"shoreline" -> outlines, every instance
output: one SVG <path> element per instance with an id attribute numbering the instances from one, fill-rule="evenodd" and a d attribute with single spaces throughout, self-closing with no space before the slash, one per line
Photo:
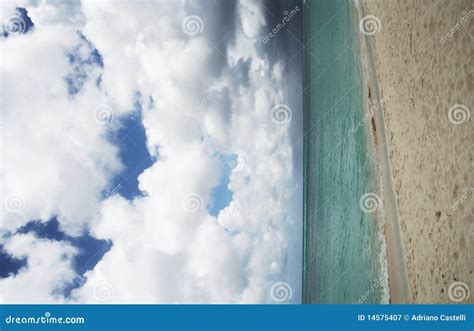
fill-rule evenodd
<path id="1" fill-rule="evenodd" d="M 472 192 L 474 185 L 474 175 L 472 171 L 474 128 L 474 121 L 470 116 L 474 106 L 474 44 L 471 39 L 474 32 L 474 18 L 466 13 L 474 13 L 473 4 L 467 0 L 439 3 L 429 1 L 409 2 L 402 6 L 399 2 L 383 2 L 372 0 L 360 0 L 362 11 L 361 16 L 370 15 L 379 25 L 375 33 L 363 37 L 368 45 L 367 52 L 371 93 L 379 105 L 385 99 L 383 106 L 375 114 L 379 150 L 383 150 L 381 172 L 386 175 L 382 182 L 387 219 L 394 218 L 392 206 L 397 206 L 397 222 L 389 222 L 386 227 L 387 249 L 391 279 L 390 288 L 392 303 L 399 302 L 405 292 L 409 303 L 474 303 L 474 296 L 469 296 L 469 289 L 473 290 L 474 254 L 474 197 L 466 192 Z M 406 269 L 407 291 L 399 287 L 403 282 L 396 278 L 400 273 L 399 267 Z M 455 297 L 456 286 L 460 285 L 466 295 L 460 299 Z M 393 187 L 391 198 L 387 184 Z M 399 253 L 401 264 L 395 265 Z M 396 254 L 398 239 L 400 244 Z M 387 202 L 385 193 L 389 193 Z"/>
<path id="2" fill-rule="evenodd" d="M 367 303 L 375 304 L 388 301 L 387 277 L 381 277 L 381 257 L 379 245 L 380 235 L 374 213 L 361 207 L 361 199 L 366 193 L 375 191 L 376 180 L 367 132 L 358 125 L 364 112 L 364 85 L 361 80 L 362 70 L 357 57 L 359 45 L 354 25 L 357 20 L 352 3 L 342 0 L 331 2 L 309 2 L 303 11 L 304 15 L 305 59 L 304 64 L 305 91 L 304 100 L 307 127 L 305 157 L 306 173 L 305 200 L 305 254 L 303 282 L 303 303 L 324 303 L 328 304 Z"/>
<path id="3" fill-rule="evenodd" d="M 389 147 L 387 140 L 383 114 L 384 100 L 381 96 L 378 84 L 377 74 L 370 37 L 356 30 L 359 35 L 358 39 L 360 52 L 362 59 L 362 76 L 366 87 L 365 108 L 372 114 L 370 129 L 368 129 L 371 143 L 373 157 L 377 162 L 377 166 L 374 170 L 378 187 L 378 192 L 381 196 L 382 204 L 381 213 L 375 217 L 385 237 L 381 239 L 381 250 L 385 249 L 385 256 L 388 272 L 389 303 L 410 303 L 410 293 L 403 245 L 400 227 L 398 210 L 393 182 L 392 169 L 389 157 Z M 358 19 L 357 24 L 366 15 L 363 1 L 356 0 L 355 5 Z M 380 278 L 386 277 L 382 269 Z"/>

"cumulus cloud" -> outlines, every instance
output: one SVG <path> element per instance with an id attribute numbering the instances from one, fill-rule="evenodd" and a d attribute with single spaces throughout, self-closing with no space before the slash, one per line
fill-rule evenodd
<path id="1" fill-rule="evenodd" d="M 67 234 L 78 235 L 83 231 L 87 216 L 100 200 L 100 193 L 108 184 L 108 180 L 122 167 L 117 157 L 118 149 L 107 141 L 106 133 L 109 127 L 98 121 L 95 110 L 101 104 L 109 102 L 106 96 L 95 83 L 94 77 L 98 77 L 100 67 L 89 73 L 93 78 L 86 82 L 80 93 L 73 98 L 69 95 L 65 77 L 69 74 L 71 67 L 66 54 L 85 41 L 80 36 L 75 29 L 59 24 L 36 25 L 34 33 L 20 34 L 1 40 L 2 111 L 3 133 L 2 155 L 3 159 L 2 176 L 2 189 L 5 199 L 11 196 L 17 197 L 21 200 L 22 208 L 2 209 L 0 225 L 3 231 L 12 231 L 32 220 L 47 220 L 54 216 L 58 216 L 61 227 Z"/>
<path id="2" fill-rule="evenodd" d="M 28 265 L 20 270 L 17 275 L 11 275 L 0 282 L 1 287 L 0 290 L 1 298 L 3 303 L 50 303 L 65 302 L 64 298 L 62 294 L 64 289 L 76 276 L 72 266 L 72 260 L 78 254 L 78 250 L 66 243 L 37 238 L 31 234 L 20 234 L 9 238 L 4 247 L 7 253 L 16 258 L 26 258 L 28 261 Z"/>
<path id="3" fill-rule="evenodd" d="M 240 18 L 242 29 L 246 36 L 250 38 L 255 38 L 259 36 L 260 31 L 266 22 L 261 2 L 257 0 L 241 0 L 239 3 L 239 10 Z"/>
<path id="4" fill-rule="evenodd" d="M 18 296 L 17 301 L 120 302 L 124 303 L 155 302 L 250 303 L 273 302 L 270 291 L 273 284 L 280 281 L 288 282 L 295 293 L 291 300 L 298 302 L 300 286 L 298 252 L 301 221 L 292 210 L 297 205 L 287 191 L 297 184 L 294 174 L 292 145 L 290 139 L 291 122 L 282 124 L 272 121 L 272 107 L 285 102 L 282 64 L 261 52 L 253 39 L 266 22 L 261 5 L 256 1 L 223 2 L 224 9 L 207 2 L 189 4 L 181 1 L 107 3 L 84 0 L 79 7 L 50 10 L 54 17 L 48 18 L 49 3 L 31 10 L 41 22 L 33 34 L 17 36 L 2 41 L 2 55 L 8 59 L 2 66 L 2 77 L 23 84 L 9 84 L 2 96 L 6 111 L 4 115 L 7 138 L 4 150 L 6 164 L 4 192 L 18 193 L 26 202 L 20 211 L 2 213 L 2 230 L 13 234 L 5 240 L 9 254 L 22 254 L 28 258 L 28 269 L 0 282 L 3 286 L 22 282 L 34 268 L 29 262 L 42 257 L 28 253 L 33 247 L 54 246 L 56 255 L 63 251 L 62 266 L 38 297 Z M 144 107 L 142 123 L 145 129 L 148 151 L 158 159 L 155 163 L 140 174 L 138 180 L 143 196 L 131 200 L 115 195 L 100 203 L 100 192 L 110 185 L 111 179 L 121 168 L 116 149 L 107 139 L 107 130 L 113 130 L 113 123 L 97 123 L 91 113 L 97 105 L 107 103 L 119 117 L 132 110 L 137 99 Z M 47 220 L 56 215 L 63 230 L 77 236 L 85 228 L 97 238 L 111 240 L 113 246 L 85 277 L 85 283 L 65 298 L 57 295 L 57 288 L 72 281 L 70 260 L 75 250 L 62 242 L 46 241 L 29 236 L 14 234 L 14 230 L 32 219 Z M 103 68 L 97 67 L 87 75 L 101 79 L 89 79 L 74 98 L 69 94 L 63 79 L 72 68 L 63 53 L 84 41 L 75 31 L 78 21 L 86 40 L 97 48 L 103 58 Z M 212 191 L 219 183 L 224 172 L 218 154 L 236 155 L 237 164 L 231 171 L 228 188 L 234 194 L 231 203 L 215 217 L 207 211 L 213 200 Z M 202 17 L 202 33 L 191 35 L 183 31 L 182 21 L 191 15 Z M 227 34 L 211 27 L 221 21 L 219 15 L 235 15 L 236 19 Z M 74 11 L 74 25 L 59 19 L 63 10 Z M 91 218 L 83 217 L 96 207 L 100 211 Z M 21 104 L 31 92 L 34 103 Z M 7 55 L 21 53 L 15 59 Z"/>

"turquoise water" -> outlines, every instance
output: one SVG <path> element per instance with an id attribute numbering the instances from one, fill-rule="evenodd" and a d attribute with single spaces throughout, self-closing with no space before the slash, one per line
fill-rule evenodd
<path id="1" fill-rule="evenodd" d="M 304 20 L 303 31 L 305 44 L 304 63 L 304 87 L 305 131 L 307 135 L 305 142 L 305 215 L 303 303 L 377 303 L 382 301 L 383 285 L 380 281 L 382 270 L 380 261 L 381 247 L 375 213 L 364 213 L 358 204 L 363 193 L 375 192 L 374 163 L 370 155 L 370 144 L 368 140 L 368 125 L 363 123 L 365 92 L 358 55 L 358 25 L 353 2 L 345 0 L 307 1 L 303 9 Z"/>

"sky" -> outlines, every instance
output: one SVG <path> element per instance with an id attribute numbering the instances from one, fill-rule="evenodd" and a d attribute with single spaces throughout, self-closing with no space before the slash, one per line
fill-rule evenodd
<path id="1" fill-rule="evenodd" d="M 0 39 L 1 101 L 1 192 L 3 205 L 0 221 L 0 301 L 8 303 L 296 303 L 301 301 L 302 257 L 302 180 L 301 5 L 299 1 L 110 1 L 9 1 L 0 3 L 0 18 L 3 23 Z M 270 38 L 264 38 L 286 17 L 285 26 Z"/>

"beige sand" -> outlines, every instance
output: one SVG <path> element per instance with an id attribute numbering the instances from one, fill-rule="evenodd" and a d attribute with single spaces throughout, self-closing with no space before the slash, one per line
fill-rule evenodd
<path id="1" fill-rule="evenodd" d="M 474 148 L 474 10 L 474 3 L 469 0 L 404 0 L 364 0 L 365 15 L 374 15 L 380 20 L 381 29 L 370 37 L 373 48 L 380 96 L 384 101 L 383 113 L 397 206 L 406 265 L 412 303 L 474 303 L 474 297 Z M 464 105 L 453 108 L 450 120 L 448 115 L 450 108 L 457 104 Z M 400 290 L 390 287 L 391 292 Z M 393 249 L 387 242 L 388 250 Z"/>

